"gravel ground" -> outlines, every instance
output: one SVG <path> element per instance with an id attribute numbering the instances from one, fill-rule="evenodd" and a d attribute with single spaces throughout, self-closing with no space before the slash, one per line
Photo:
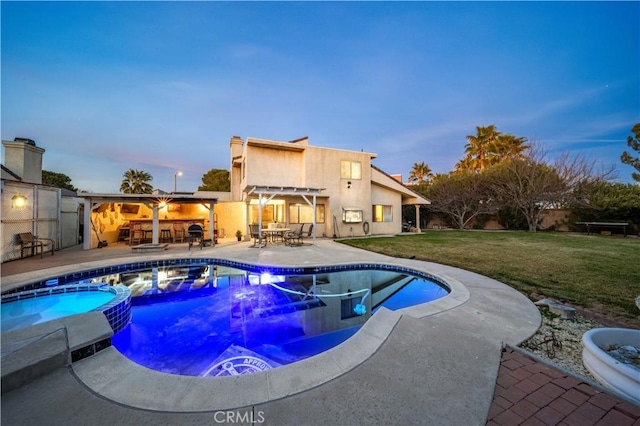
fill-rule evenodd
<path id="1" fill-rule="evenodd" d="M 593 328 L 599 328 L 607 326 L 576 313 L 575 319 L 562 319 L 555 315 L 548 312 L 547 308 L 540 308 L 543 320 L 540 330 L 529 340 L 521 344 L 522 348 L 528 350 L 541 357 L 561 366 L 566 369 L 591 380 L 596 381 L 584 366 L 582 360 L 582 335 L 587 331 Z"/>

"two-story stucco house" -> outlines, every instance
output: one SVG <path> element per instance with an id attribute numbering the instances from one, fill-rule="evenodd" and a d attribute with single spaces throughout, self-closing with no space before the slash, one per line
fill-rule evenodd
<path id="1" fill-rule="evenodd" d="M 231 201 L 242 201 L 246 203 L 246 223 L 260 224 L 264 228 L 275 222 L 291 225 L 299 223 L 315 223 L 315 236 L 338 237 L 391 234 L 400 233 L 402 228 L 402 205 L 419 205 L 431 203 L 420 194 L 404 186 L 401 182 L 372 165 L 372 161 L 377 155 L 373 153 L 329 148 L 310 145 L 307 137 L 288 142 L 249 138 L 244 141 L 235 135 L 230 141 L 231 161 L 230 173 L 231 185 Z"/>

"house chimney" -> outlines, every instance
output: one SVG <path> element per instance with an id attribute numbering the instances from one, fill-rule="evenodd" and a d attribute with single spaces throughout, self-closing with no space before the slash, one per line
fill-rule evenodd
<path id="1" fill-rule="evenodd" d="M 402 175 L 400 174 L 392 174 L 391 177 L 397 181 L 401 183 L 402 183 Z"/>
<path id="2" fill-rule="evenodd" d="M 13 141 L 2 141 L 5 151 L 4 165 L 10 170 L 21 178 L 23 182 L 38 184 L 42 184 L 42 157 L 45 149 L 36 146 L 35 141 L 25 138 L 16 137 Z"/>
<path id="3" fill-rule="evenodd" d="M 241 137 L 237 136 L 233 136 L 230 141 L 231 164 L 233 167 L 234 159 L 235 159 L 239 158 L 242 154 L 243 145 L 243 141 Z"/>

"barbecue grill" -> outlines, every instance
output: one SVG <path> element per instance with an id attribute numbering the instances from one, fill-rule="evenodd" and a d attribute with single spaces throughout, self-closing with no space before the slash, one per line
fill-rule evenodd
<path id="1" fill-rule="evenodd" d="M 202 248 L 204 235 L 203 234 L 203 227 L 197 224 L 193 224 L 188 227 L 188 245 L 190 249 L 193 244 L 196 243 Z"/>

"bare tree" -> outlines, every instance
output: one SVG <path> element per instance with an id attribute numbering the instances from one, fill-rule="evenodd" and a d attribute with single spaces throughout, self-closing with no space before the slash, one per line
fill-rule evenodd
<path id="1" fill-rule="evenodd" d="M 496 207 L 489 193 L 488 181 L 485 174 L 469 171 L 460 171 L 446 175 L 438 175 L 425 194 L 431 199 L 430 211 L 442 213 L 450 217 L 459 229 L 464 229 L 472 219 L 481 214 L 488 214 L 496 212 Z"/>
<path id="2" fill-rule="evenodd" d="M 497 166 L 491 172 L 491 190 L 502 203 L 513 206 L 526 218 L 530 232 L 535 232 L 541 222 L 545 211 L 554 208 L 576 204 L 584 201 L 584 191 L 593 183 L 602 180 L 611 174 L 611 170 L 594 173 L 595 163 L 586 160 L 581 156 L 571 157 L 567 154 L 563 155 L 551 164 L 543 160 L 544 154 L 539 150 L 534 150 L 526 157 L 512 159 Z"/>

